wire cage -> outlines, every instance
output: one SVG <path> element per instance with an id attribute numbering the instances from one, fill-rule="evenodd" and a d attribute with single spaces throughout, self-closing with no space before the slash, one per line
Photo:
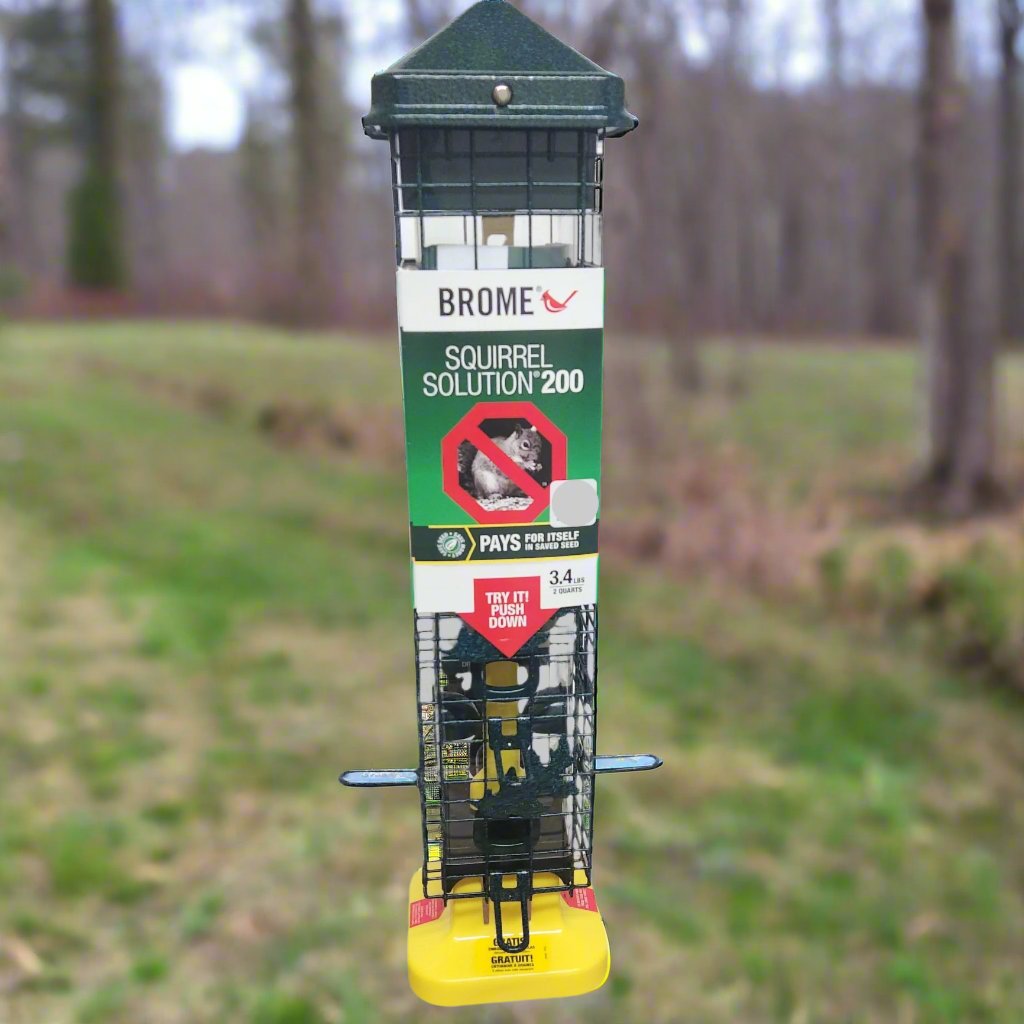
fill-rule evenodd
<path id="1" fill-rule="evenodd" d="M 602 266 L 602 233 L 604 137 L 596 131 L 495 128 L 407 128 L 390 135 L 396 222 L 397 259 L 399 266 L 427 270 L 551 269 Z"/>
<path id="2" fill-rule="evenodd" d="M 568 892 L 591 885 L 596 735 L 597 655 L 597 610 L 590 606 L 561 611 L 511 662 L 454 614 L 416 617 L 416 657 L 419 694 L 420 784 L 424 829 L 424 897 L 489 899 L 494 904 L 499 946 L 515 950 L 501 932 L 501 904 L 518 902 L 526 923 L 528 899 L 541 892 Z M 517 882 L 512 890 L 505 880 L 511 875 Z M 528 924 L 521 943 L 528 943 Z"/>

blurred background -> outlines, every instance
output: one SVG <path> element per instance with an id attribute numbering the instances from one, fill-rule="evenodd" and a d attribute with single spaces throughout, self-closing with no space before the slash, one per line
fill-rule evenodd
<path id="1" fill-rule="evenodd" d="M 613 945 L 614 976 L 600 994 L 567 1003 L 461 1012 L 465 1021 L 718 1024 L 1017 1024 L 1024 1020 L 1024 364 L 1020 4 L 1007 0 L 516 0 L 518 6 L 625 78 L 642 132 L 608 146 L 607 232 L 610 302 L 601 700 L 603 753 L 655 750 L 668 762 L 658 775 L 601 784 L 596 880 Z M 416 1002 L 405 983 L 405 887 L 421 856 L 418 805 L 408 794 L 362 797 L 335 785 L 340 768 L 412 766 L 416 749 L 390 183 L 386 149 L 361 138 L 370 77 L 468 6 L 466 0 L 0 0 L 0 910 L 0 1024 L 320 1024 L 448 1019 Z"/>

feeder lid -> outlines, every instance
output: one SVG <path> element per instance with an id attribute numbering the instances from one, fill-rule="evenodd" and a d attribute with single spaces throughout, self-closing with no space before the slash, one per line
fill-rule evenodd
<path id="1" fill-rule="evenodd" d="M 600 67 L 543 29 L 506 0 L 480 0 L 455 21 L 389 69 L 374 76 L 372 87 L 372 108 L 363 121 L 366 135 L 381 140 L 403 128 L 494 128 L 591 130 L 612 137 L 623 136 L 640 124 L 626 109 L 624 80 Z"/>

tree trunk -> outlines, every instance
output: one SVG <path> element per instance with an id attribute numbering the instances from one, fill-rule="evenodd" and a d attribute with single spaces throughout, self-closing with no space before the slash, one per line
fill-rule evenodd
<path id="1" fill-rule="evenodd" d="M 923 0 L 927 31 L 926 61 L 921 103 L 920 169 L 921 293 L 921 337 L 928 368 L 928 447 L 926 467 L 919 491 L 931 507 L 943 514 L 962 517 L 978 510 L 995 495 L 994 404 L 995 351 L 990 329 L 979 319 L 972 270 L 972 255 L 964 208 L 964 188 L 960 173 L 964 96 L 958 77 L 954 0 Z"/>
<path id="2" fill-rule="evenodd" d="M 110 289 L 123 287 L 127 277 L 123 235 L 119 172 L 119 123 L 121 92 L 121 46 L 114 0 L 87 0 L 85 7 L 86 34 L 88 49 L 88 76 L 85 101 L 85 142 L 83 175 L 71 198 L 70 207 L 69 276 L 74 284 L 87 288 Z"/>
<path id="3" fill-rule="evenodd" d="M 1000 234 L 998 260 L 1001 290 L 1001 327 L 1004 337 L 1019 337 L 1024 331 L 1021 290 L 1024 286 L 1020 244 L 1021 210 L 1020 189 L 1022 185 L 1020 157 L 1021 139 L 1019 103 L 1020 65 L 1017 48 L 1022 22 L 1022 13 L 1018 0 L 997 0 L 999 11 L 999 36 L 1002 64 L 999 94 L 1000 128 L 999 216 Z"/>
<path id="4" fill-rule="evenodd" d="M 700 340 L 695 329 L 693 305 L 695 290 L 684 244 L 699 233 L 693 222 L 694 204 L 686 180 L 678 180 L 670 193 L 659 198 L 659 217 L 644 227 L 642 272 L 651 282 L 662 281 L 666 287 L 655 291 L 651 304 L 653 325 L 668 345 L 670 381 L 683 393 L 696 394 L 704 388 Z M 659 196 L 663 182 L 665 146 L 673 123 L 664 113 L 672 107 L 679 84 L 672 73 L 674 54 L 670 43 L 679 33 L 678 14 L 671 3 L 653 2 L 642 5 L 640 12 L 648 20 L 645 31 L 632 44 L 638 68 L 635 86 L 641 108 L 651 112 L 649 145 L 637 155 L 635 186 L 638 196 Z M 626 29 L 620 3 L 610 3 L 589 30 L 590 51 L 602 65 L 610 64 L 621 33 Z"/>
<path id="5" fill-rule="evenodd" d="M 742 170 L 750 158 L 748 149 L 746 71 L 749 60 L 748 41 L 750 6 L 748 0 L 725 0 L 726 34 L 722 55 L 724 78 L 718 175 L 722 176 L 724 207 L 719 212 L 721 230 L 727 242 L 721 250 L 724 261 L 720 271 L 726 297 L 722 320 L 733 335 L 732 360 L 726 379 L 726 391 L 735 398 L 744 395 L 749 390 L 750 334 L 753 319 L 752 226 L 754 212 L 748 177 Z"/>
<path id="6" fill-rule="evenodd" d="M 823 0 L 823 11 L 827 43 L 828 75 L 830 90 L 835 94 L 841 91 L 845 83 L 845 36 L 843 26 L 842 0 Z"/>
<path id="7" fill-rule="evenodd" d="M 321 102 L 316 22 L 312 10 L 312 0 L 289 0 L 288 22 L 290 55 L 292 128 L 297 206 L 296 255 L 296 293 L 299 319 L 305 323 L 314 323 L 325 319 L 330 306 L 330 282 L 327 270 L 329 238 L 323 139 L 323 106 Z"/>
<path id="8" fill-rule="evenodd" d="M 106 176 L 115 177 L 118 171 L 119 146 L 118 123 L 121 64 L 120 41 L 114 0 L 87 0 L 90 63 L 91 156 L 94 166 Z"/>
<path id="9" fill-rule="evenodd" d="M 6 191 L 3 229 L 5 258 L 31 276 L 37 268 L 34 216 L 35 204 L 35 147 L 28 136 L 20 76 L 13 71 L 22 58 L 18 51 L 21 44 L 18 34 L 20 12 L 9 14 L 4 21 L 4 77 L 7 100 L 4 122 L 10 173 Z"/>
<path id="10" fill-rule="evenodd" d="M 826 33 L 831 124 L 825 129 L 829 137 L 830 196 L 831 209 L 829 215 L 835 234 L 835 256 L 833 268 L 837 326 L 846 334 L 856 333 L 862 325 L 864 300 L 859 246 L 857 149 L 846 74 L 846 41 L 842 0 L 824 0 L 823 14 Z"/>
<path id="11" fill-rule="evenodd" d="M 594 62 L 605 68 L 611 65 L 617 39 L 622 23 L 622 6 L 616 1 L 606 8 L 592 23 L 587 41 L 586 52 Z"/>

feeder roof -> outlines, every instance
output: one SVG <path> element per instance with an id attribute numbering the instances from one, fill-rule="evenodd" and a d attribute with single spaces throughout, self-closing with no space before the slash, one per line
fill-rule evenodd
<path id="1" fill-rule="evenodd" d="M 626 110 L 624 80 L 599 66 L 543 29 L 506 0 L 480 0 L 454 22 L 390 68 L 373 77 L 372 108 L 363 121 L 367 136 L 382 139 L 403 128 L 523 128 L 591 130 L 616 138 L 633 130 L 640 122 Z M 494 89 L 501 83 L 511 88 L 512 101 L 502 107 L 495 102 Z"/>

